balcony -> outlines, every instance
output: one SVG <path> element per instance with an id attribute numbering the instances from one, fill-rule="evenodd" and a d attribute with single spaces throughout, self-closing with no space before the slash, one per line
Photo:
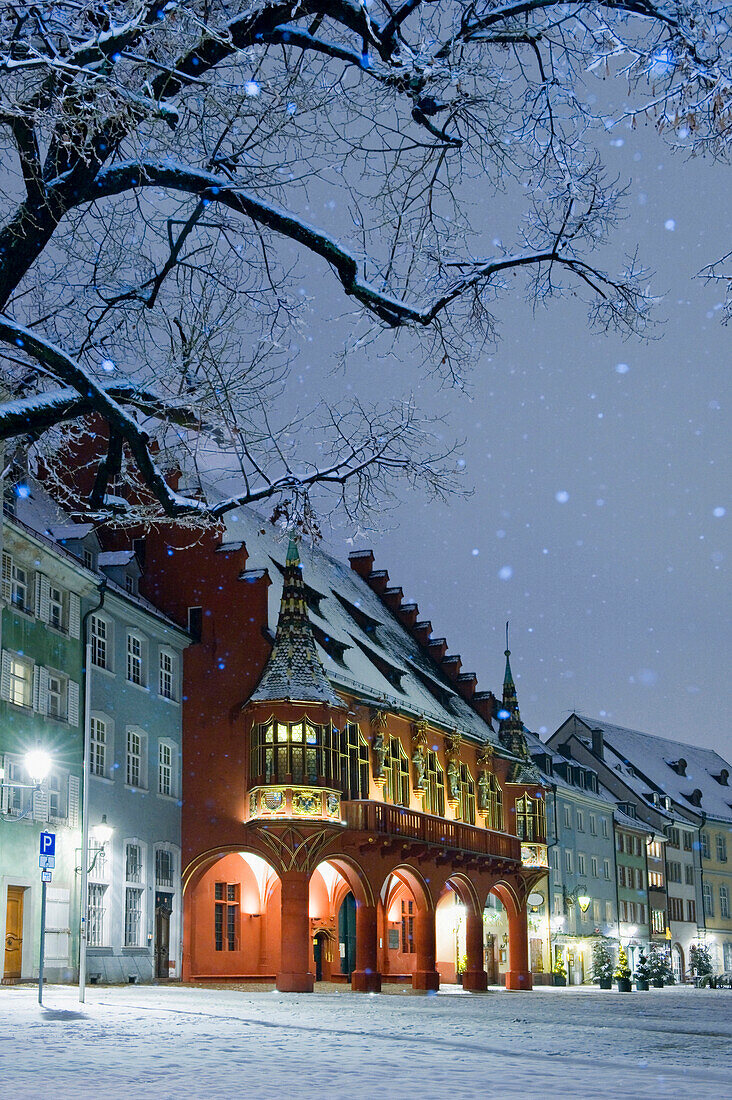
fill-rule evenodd
<path id="1" fill-rule="evenodd" d="M 420 842 L 429 846 L 463 852 L 474 855 L 521 862 L 521 842 L 518 837 L 436 817 L 390 804 L 371 801 L 348 801 L 341 804 L 342 819 L 350 830 L 374 833 L 385 838 L 401 838 Z"/>

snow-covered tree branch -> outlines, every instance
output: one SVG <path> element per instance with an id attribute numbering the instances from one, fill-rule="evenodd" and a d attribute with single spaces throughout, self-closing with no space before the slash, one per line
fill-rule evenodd
<path id="1" fill-rule="evenodd" d="M 30 456 L 48 457 L 94 413 L 108 428 L 91 506 L 103 516 L 110 482 L 141 477 L 158 509 L 171 516 L 214 517 L 243 500 L 273 499 L 286 510 L 306 507 L 313 487 L 334 488 L 348 510 L 376 506 L 396 475 L 424 479 L 438 493 L 453 487 L 450 447 L 437 446 L 410 401 L 396 401 L 381 413 L 356 400 L 345 409 L 315 402 L 310 417 L 284 424 L 276 411 L 302 312 L 301 265 L 312 255 L 325 276 L 315 302 L 327 322 L 339 295 L 353 305 L 352 340 L 392 330 L 433 370 L 455 377 L 471 348 L 492 332 L 500 297 L 520 293 L 533 303 L 571 292 L 585 298 L 592 323 L 635 334 L 647 323 L 652 300 L 647 274 L 633 257 L 614 272 L 594 254 L 606 246 L 623 205 L 623 190 L 606 177 L 593 135 L 607 124 L 592 110 L 588 87 L 599 73 L 617 76 L 631 92 L 633 117 L 646 117 L 678 147 L 726 157 L 732 121 L 732 42 L 729 9 L 709 3 L 632 0 L 561 4 L 552 0 L 406 0 L 401 4 L 340 0 L 179 2 L 42 2 L 0 6 L 0 334 L 5 407 L 0 406 L 0 438 L 20 437 Z M 198 492 L 174 493 L 165 472 L 177 466 L 195 490 L 205 449 L 215 446 L 232 454 L 243 491 L 209 505 Z M 523 196 L 520 224 L 496 225 L 497 198 L 511 188 Z"/>

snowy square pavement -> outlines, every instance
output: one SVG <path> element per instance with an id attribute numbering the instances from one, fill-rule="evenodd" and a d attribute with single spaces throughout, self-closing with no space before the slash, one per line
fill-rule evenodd
<path id="1" fill-rule="evenodd" d="M 490 1097 L 646 1097 L 722 1098 L 732 1096 L 732 992 L 672 988 L 632 994 L 604 993 L 591 989 L 539 989 L 531 993 L 492 992 L 474 996 L 447 986 L 439 995 L 415 996 L 394 987 L 380 996 L 333 989 L 308 996 L 256 990 L 167 987 L 91 987 L 82 1007 L 73 988 L 49 986 L 40 1008 L 35 987 L 0 988 L 0 1080 L 6 1100 L 84 1098 L 250 1098 L 364 1100 L 379 1097 L 427 1100 Z"/>

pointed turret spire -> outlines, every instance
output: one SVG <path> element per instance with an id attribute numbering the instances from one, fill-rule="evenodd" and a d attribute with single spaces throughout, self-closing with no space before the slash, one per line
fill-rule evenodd
<path id="1" fill-rule="evenodd" d="M 313 702 L 343 708 L 343 702 L 331 686 L 318 655 L 307 608 L 300 558 L 296 541 L 290 537 L 283 576 L 283 587 L 275 641 L 258 686 L 250 698 L 252 702 L 271 701 Z"/>
<path id="2" fill-rule="evenodd" d="M 506 622 L 506 647 L 505 651 L 506 663 L 504 677 L 502 699 L 502 707 L 498 714 L 500 720 L 499 737 L 501 743 L 523 762 L 515 768 L 514 782 L 529 769 L 533 775 L 534 766 L 529 754 L 518 702 L 516 688 L 510 664 L 509 631 L 509 623 Z"/>

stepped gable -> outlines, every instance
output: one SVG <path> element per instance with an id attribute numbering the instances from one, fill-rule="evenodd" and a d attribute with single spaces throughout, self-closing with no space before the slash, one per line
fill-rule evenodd
<path id="1" fill-rule="evenodd" d="M 331 686 L 319 657 L 308 612 L 302 575 L 302 568 L 296 543 L 290 539 L 284 570 L 281 603 L 274 644 L 260 681 L 250 698 L 250 702 L 275 701 L 313 702 L 344 709 L 344 703 Z"/>
<path id="2" fill-rule="evenodd" d="M 492 692 L 477 692 L 477 675 L 473 672 L 463 672 L 460 654 L 448 654 L 448 644 L 446 638 L 433 638 L 432 622 L 419 619 L 418 603 L 403 600 L 402 587 L 390 585 L 388 570 L 374 570 L 374 555 L 371 549 L 354 551 L 349 556 L 350 566 L 369 586 L 387 608 L 402 624 L 457 691 L 491 728 L 498 709 L 498 702 Z"/>

